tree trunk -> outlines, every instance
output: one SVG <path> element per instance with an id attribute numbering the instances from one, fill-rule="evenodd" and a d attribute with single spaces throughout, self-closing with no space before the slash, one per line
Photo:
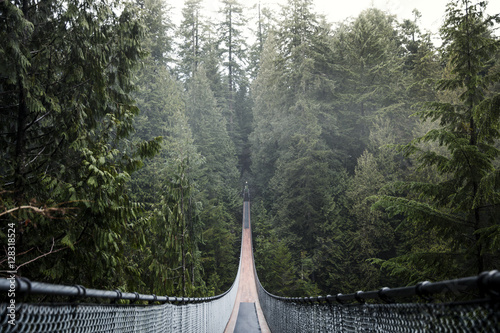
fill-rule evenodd
<path id="1" fill-rule="evenodd" d="M 15 152 L 15 189 L 17 193 L 16 197 L 18 202 L 22 201 L 24 191 L 25 181 L 24 182 L 25 177 L 26 143 L 26 123 L 28 115 L 28 110 L 26 102 L 26 95 L 21 73 L 21 69 L 18 69 L 18 75 L 19 103 L 17 119 L 16 147 Z"/>
<path id="2" fill-rule="evenodd" d="M 232 58 L 232 8 L 230 5 L 229 12 L 229 27 L 228 50 L 228 79 L 229 101 L 229 105 L 230 121 L 229 119 L 230 127 L 230 133 L 233 133 L 233 111 L 234 107 L 233 102 L 233 81 Z"/>

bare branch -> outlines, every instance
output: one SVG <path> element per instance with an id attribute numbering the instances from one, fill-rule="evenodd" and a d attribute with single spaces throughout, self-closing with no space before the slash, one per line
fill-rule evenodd
<path id="1" fill-rule="evenodd" d="M 30 209 L 38 213 L 45 214 L 45 212 L 44 210 L 33 206 L 27 205 L 25 206 L 21 206 L 10 209 L 1 213 L 0 212 L 0 216 L 2 216 L 8 214 L 9 214 L 18 210 L 25 209 Z"/>
<path id="2" fill-rule="evenodd" d="M 16 253 L 16 257 L 18 257 L 22 255 L 26 254 L 31 251 L 35 249 L 33 246 L 32 248 L 24 252 L 17 254 Z M 6 252 L 5 259 L 4 259 L 0 261 L 0 265 L 6 261 L 8 260 L 7 251 L 7 250 L 4 246 L 4 251 Z"/>
<path id="3" fill-rule="evenodd" d="M 21 206 L 18 206 L 2 212 L 0 213 L 0 217 L 7 214 L 10 214 L 16 211 L 23 209 L 29 209 L 46 217 L 53 218 L 50 213 L 57 212 L 64 214 L 69 210 L 75 209 L 79 209 L 76 207 L 45 207 L 41 208 L 31 205 L 25 205 Z M 78 201 L 70 201 L 61 203 L 58 205 L 62 205 L 67 203 L 80 202 L 85 202 L 81 200 L 76 200 Z"/>
<path id="4" fill-rule="evenodd" d="M 39 256 L 18 266 L 17 265 L 17 270 L 18 270 L 22 267 L 35 261 L 44 257 L 48 255 L 53 254 L 58 252 L 69 248 L 69 246 L 68 246 L 54 250 L 55 241 L 53 237 L 52 239 L 52 245 L 50 251 Z"/>

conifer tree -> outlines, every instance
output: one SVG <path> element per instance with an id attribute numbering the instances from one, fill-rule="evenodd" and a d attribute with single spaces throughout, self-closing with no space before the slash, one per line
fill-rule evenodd
<path id="1" fill-rule="evenodd" d="M 165 249 L 165 253 L 166 261 L 162 263 L 166 280 L 164 282 L 170 293 L 184 296 L 193 295 L 195 287 L 195 278 L 190 275 L 200 268 L 199 263 L 196 263 L 198 246 L 197 247 L 196 222 L 198 213 L 195 202 L 192 199 L 192 192 L 194 188 L 188 173 L 189 167 L 189 159 L 185 158 L 181 160 L 174 161 L 178 168 L 166 182 L 161 208 L 160 218 L 164 219 L 165 224 L 166 236 L 163 240 L 166 244 Z"/>
<path id="2" fill-rule="evenodd" d="M 248 64 L 248 48 L 244 34 L 244 30 L 247 23 L 247 19 L 244 14 L 244 6 L 237 0 L 222 0 L 222 6 L 220 13 L 223 17 L 218 26 L 218 48 L 219 56 L 222 60 L 223 76 L 223 82 L 226 87 L 224 97 L 226 103 L 223 109 L 224 114 L 227 120 L 228 130 L 230 136 L 234 144 L 240 161 L 239 164 L 240 173 L 243 173 L 243 168 L 248 169 L 245 162 L 248 154 L 246 150 L 249 132 L 249 124 L 251 121 L 251 109 L 249 106 L 249 94 L 248 96 L 249 82 L 246 73 L 246 68 Z"/>
<path id="3" fill-rule="evenodd" d="M 236 218 L 232 210 L 236 209 L 234 200 L 237 196 L 238 181 L 237 158 L 233 142 L 230 138 L 227 130 L 226 121 L 212 91 L 203 65 L 200 65 L 189 84 L 186 101 L 186 109 L 193 135 L 193 142 L 204 163 L 200 166 L 196 182 L 200 192 L 197 197 L 203 206 L 200 216 L 204 225 L 203 232 L 204 241 L 201 246 L 204 269 L 208 289 L 212 292 L 223 292 L 223 286 L 229 287 L 234 277 L 234 271 L 228 271 L 231 267 L 235 268 L 237 249 L 233 225 Z"/>
<path id="4" fill-rule="evenodd" d="M 145 44 L 150 55 L 155 62 L 165 64 L 165 65 L 172 60 L 171 55 L 173 42 L 173 38 L 171 33 L 174 27 L 169 14 L 171 7 L 165 0 L 139 0 L 144 23 L 147 31 L 145 35 L 146 39 Z"/>
<path id="5" fill-rule="evenodd" d="M 144 44 L 149 53 L 137 73 L 135 97 L 140 111 L 134 122 L 136 131 L 132 140 L 141 140 L 157 137 L 162 137 L 161 149 L 157 155 L 144 161 L 144 167 L 133 176 L 130 188 L 133 198 L 143 205 L 145 211 L 136 219 L 142 228 L 136 233 L 144 238 L 144 243 L 140 248 L 130 248 L 130 257 L 134 259 L 142 271 L 150 273 L 142 276 L 136 289 L 146 293 L 193 296 L 206 294 L 205 285 L 201 279 L 201 269 L 200 254 L 198 247 L 202 234 L 199 212 L 201 208 L 197 183 L 193 180 L 199 177 L 203 159 L 196 149 L 186 113 L 185 95 L 181 83 L 177 81 L 168 69 L 170 45 L 162 45 L 163 36 L 168 36 L 172 28 L 168 14 L 164 9 L 158 7 L 158 1 L 144 1 L 141 14 L 149 24 Z"/>
<path id="6" fill-rule="evenodd" d="M 257 77 L 252 84 L 252 92 L 254 121 L 253 130 L 250 136 L 252 165 L 252 171 L 255 182 L 255 192 L 260 194 L 267 192 L 269 182 L 274 174 L 276 166 L 276 161 L 279 155 L 278 149 L 280 100 L 278 77 L 275 65 L 279 58 L 275 36 L 270 36 L 266 41 L 264 45 L 264 49 L 261 56 L 261 62 L 259 72 Z"/>
<path id="7" fill-rule="evenodd" d="M 205 19 L 201 13 L 202 7 L 202 0 L 187 0 L 182 11 L 183 16 L 183 20 L 178 30 L 182 40 L 179 45 L 179 54 L 180 58 L 178 71 L 181 73 L 181 78 L 186 81 L 193 77 L 202 59 L 202 54 L 204 46 L 205 38 L 204 32 L 207 30 L 204 26 Z"/>
<path id="8" fill-rule="evenodd" d="M 264 48 L 265 43 L 270 32 L 276 30 L 275 24 L 276 22 L 274 18 L 276 17 L 276 13 L 271 9 L 263 5 L 262 7 L 260 3 L 254 6 L 257 11 L 257 20 L 255 26 L 252 30 L 255 37 L 255 43 L 250 47 L 248 55 L 249 63 L 248 69 L 249 75 L 252 80 L 256 78 L 259 68 L 259 66 Z"/>
<path id="9" fill-rule="evenodd" d="M 332 111 L 333 85 L 328 38 L 329 28 L 318 20 L 311 8 L 311 1 L 289 1 L 287 6 L 283 8 L 283 20 L 280 24 L 280 30 L 274 35 L 269 35 L 266 41 L 259 74 L 254 85 L 253 95 L 254 101 L 255 129 L 251 136 L 254 153 L 254 172 L 258 178 L 258 185 L 264 189 L 267 200 L 273 204 L 269 207 L 273 216 L 278 239 L 290 250 L 296 267 L 307 267 L 303 264 L 316 258 L 322 226 L 325 222 L 325 211 L 331 203 L 331 189 L 341 167 L 328 145 L 336 130 L 335 116 Z M 300 269 L 295 274 L 302 273 L 300 280 L 305 281 L 316 272 Z"/>
<path id="10" fill-rule="evenodd" d="M 333 41 L 333 47 L 335 59 L 335 76 L 339 78 L 335 90 L 338 95 L 336 106 L 338 121 L 342 125 L 339 129 L 339 135 L 335 140 L 340 148 L 339 152 L 347 162 L 349 170 L 353 172 L 353 164 L 367 147 L 370 126 L 375 116 L 382 108 L 390 106 L 395 107 L 399 103 L 404 103 L 404 92 L 401 88 L 406 86 L 404 81 L 405 77 L 401 70 L 403 63 L 394 17 L 390 16 L 378 9 L 371 8 L 365 10 L 351 23 L 342 25 L 336 30 Z"/>
<path id="11" fill-rule="evenodd" d="M 177 139 L 173 133 L 173 127 L 182 123 L 180 116 L 185 112 L 182 89 L 168 70 L 172 40 L 168 38 L 173 28 L 163 0 L 144 0 L 141 5 L 141 15 L 147 24 L 144 45 L 148 55 L 144 60 L 141 67 L 136 71 L 135 89 L 133 96 L 140 111 L 134 120 L 134 127 L 135 131 L 132 137 L 133 141 L 148 140 L 155 138 L 162 138 L 162 148 L 156 157 L 144 161 L 144 167 L 133 176 L 130 186 L 132 194 L 135 200 L 145 205 L 146 211 L 150 212 L 158 201 L 158 193 L 161 187 L 161 182 L 155 181 L 164 177 L 166 159 L 169 157 L 169 143 Z"/>
<path id="12" fill-rule="evenodd" d="M 222 293 L 229 289 L 234 281 L 238 266 L 239 253 L 238 234 L 241 230 L 234 223 L 235 217 L 230 211 L 230 205 L 226 204 L 221 200 L 212 200 L 204 204 L 200 217 L 204 223 L 203 234 L 203 241 L 200 245 L 201 255 L 201 259 L 203 263 L 203 277 L 206 282 L 209 295 L 217 295 Z"/>
<path id="13" fill-rule="evenodd" d="M 432 130 L 405 147 L 406 154 L 415 155 L 422 167 L 433 166 L 445 179 L 435 183 L 412 183 L 398 184 L 402 190 L 414 192 L 415 198 L 383 196 L 377 204 L 392 214 L 403 214 L 410 225 L 416 224 L 425 226 L 429 233 L 437 233 L 445 248 L 441 246 L 440 251 L 426 251 L 411 253 L 387 263 L 386 267 L 394 268 L 403 261 L 409 261 L 419 269 L 420 276 L 436 278 L 447 276 L 471 275 L 498 266 L 499 190 L 499 172 L 495 163 L 500 152 L 495 144 L 499 138 L 500 112 L 500 95 L 490 87 L 499 81 L 499 73 L 492 70 L 500 44 L 491 34 L 491 26 L 500 20 L 499 16 L 485 16 L 484 11 L 486 4 L 482 2 L 474 5 L 468 0 L 448 4 L 446 21 L 441 30 L 444 42 L 443 53 L 450 69 L 449 75 L 438 81 L 437 88 L 442 91 L 457 92 L 456 98 L 450 102 L 435 101 L 429 104 L 427 109 L 420 112 L 421 119 L 439 122 L 439 128 Z M 445 153 L 422 149 L 421 143 L 435 142 L 447 149 Z"/>
<path id="14" fill-rule="evenodd" d="M 135 225 L 129 221 L 137 211 L 129 200 L 125 186 L 132 172 L 140 166 L 142 157 L 155 155 L 159 141 L 139 142 L 133 147 L 126 139 L 133 129 L 132 120 L 138 111 L 130 95 L 132 88 L 131 75 L 135 65 L 144 54 L 141 46 L 144 30 L 135 7 L 120 1 L 24 1 L 4 1 L 0 3 L 0 41 L 2 58 L 0 73 L 0 109 L 2 121 L 0 125 L 1 183 L 2 201 L 5 209 L 22 206 L 57 208 L 53 214 L 33 214 L 34 210 L 19 210 L 9 216 L 18 228 L 17 251 L 26 253 L 18 263 L 31 262 L 17 272 L 33 279 L 55 282 L 78 283 L 102 288 L 120 286 L 127 288 L 131 278 L 138 275 L 135 265 L 125 260 L 126 236 Z"/>
<path id="15" fill-rule="evenodd" d="M 206 178 L 201 185 L 210 199 L 217 198 L 223 198 L 227 203 L 234 194 L 234 191 L 237 187 L 238 176 L 236 167 L 237 162 L 234 145 L 229 136 L 227 131 L 226 120 L 221 111 L 217 106 L 216 100 L 211 89 L 203 67 L 201 67 L 195 75 L 189 88 L 186 105 L 189 122 L 193 132 L 194 142 L 199 152 L 205 159 L 203 174 Z"/>
<path id="16" fill-rule="evenodd" d="M 243 13 L 243 6 L 236 0 L 222 0 L 223 7 L 220 12 L 225 18 L 220 22 L 218 31 L 219 35 L 219 50 L 224 60 L 222 65 L 226 68 L 227 86 L 227 94 L 229 118 L 228 121 L 230 126 L 233 126 L 232 115 L 234 111 L 234 94 L 238 89 L 241 80 L 244 80 L 244 65 L 246 62 L 246 42 L 243 36 L 243 28 L 246 23 L 246 19 Z"/>

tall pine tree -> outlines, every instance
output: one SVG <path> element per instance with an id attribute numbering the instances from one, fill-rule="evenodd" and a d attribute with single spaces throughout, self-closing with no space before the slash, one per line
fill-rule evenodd
<path id="1" fill-rule="evenodd" d="M 500 153 L 496 145 L 500 135 L 500 94 L 490 88 L 499 80 L 498 72 L 492 71 L 500 44 L 492 35 L 491 29 L 493 24 L 500 21 L 500 16 L 484 16 L 485 3 L 472 4 L 467 0 L 448 4 L 446 21 L 441 30 L 444 42 L 443 55 L 450 69 L 449 74 L 438 82 L 437 88 L 443 91 L 456 92 L 456 97 L 450 102 L 434 102 L 429 104 L 427 109 L 419 113 L 421 118 L 439 122 L 439 128 L 432 130 L 405 147 L 406 153 L 415 155 L 421 166 L 433 166 L 445 179 L 436 183 L 413 183 L 399 184 L 402 190 L 414 192 L 416 199 L 385 196 L 381 198 L 377 205 L 386 209 L 392 214 L 403 214 L 409 223 L 424 225 L 430 233 L 437 233 L 442 241 L 448 248 L 441 247 L 440 251 L 426 251 L 411 253 L 385 264 L 392 268 L 403 260 L 412 262 L 422 277 L 435 278 L 475 274 L 498 266 L 499 222 L 498 218 L 500 203 L 499 171 L 496 162 Z M 444 154 L 437 151 L 421 149 L 420 143 L 437 142 L 447 150 Z"/>

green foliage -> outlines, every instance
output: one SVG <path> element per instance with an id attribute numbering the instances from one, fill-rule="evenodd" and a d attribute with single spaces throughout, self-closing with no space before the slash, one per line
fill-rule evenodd
<path id="1" fill-rule="evenodd" d="M 168 13 L 172 9 L 170 5 L 167 4 L 165 0 L 135 0 L 136 5 L 140 8 L 141 21 L 143 22 L 146 31 L 145 31 L 143 43 L 144 47 L 153 61 L 166 65 L 166 63 L 171 61 L 170 54 L 172 52 L 173 38 L 171 32 L 173 28 L 173 24 Z"/>
<path id="2" fill-rule="evenodd" d="M 16 244 L 18 253 L 25 253 L 17 263 L 22 267 L 17 273 L 38 280 L 55 282 L 78 283 L 99 287 L 127 287 L 139 274 L 136 265 L 125 260 L 126 236 L 136 226 L 131 220 L 136 216 L 139 207 L 130 201 L 125 189 L 131 173 L 139 168 L 143 157 L 153 155 L 158 149 L 157 141 L 130 143 L 126 139 L 133 130 L 133 120 L 138 111 L 130 96 L 132 88 L 131 75 L 135 65 L 144 55 L 141 45 L 144 32 L 138 13 L 130 4 L 117 1 L 48 1 L 37 3 L 27 0 L 22 2 L 3 1 L 0 5 L 2 67 L 0 81 L 2 122 L 1 127 L 1 171 L 2 204 L 5 209 L 21 205 L 42 206 L 55 213 L 48 214 L 34 210 L 19 210 L 1 219 L 16 222 L 19 237 Z"/>
<path id="3" fill-rule="evenodd" d="M 237 162 L 234 145 L 229 136 L 227 131 L 226 120 L 222 114 L 221 109 L 217 107 L 216 100 L 210 86 L 203 67 L 201 67 L 195 75 L 192 80 L 188 94 L 186 103 L 190 126 L 193 132 L 194 142 L 198 150 L 205 160 L 203 167 L 205 171 L 203 172 L 206 178 L 200 182 L 200 186 L 204 187 L 209 198 L 212 199 L 219 195 L 226 200 L 233 194 L 231 190 L 237 188 L 238 175 L 236 167 Z"/>
<path id="4" fill-rule="evenodd" d="M 247 43 L 244 34 L 244 28 L 247 23 L 243 5 L 236 0 L 221 0 L 222 6 L 219 12 L 223 18 L 219 23 L 217 27 L 217 57 L 222 60 L 221 64 L 223 89 L 222 96 L 218 96 L 216 89 L 213 90 L 216 96 L 223 104 L 221 104 L 223 113 L 227 121 L 228 132 L 230 137 L 234 144 L 239 160 L 238 165 L 241 175 L 250 169 L 249 164 L 248 139 L 251 129 L 251 123 L 252 119 L 249 95 L 248 96 L 249 81 L 246 72 L 246 65 L 248 61 Z"/>
<path id="5" fill-rule="evenodd" d="M 324 226 L 331 217 L 325 213 L 333 203 L 335 181 L 339 179 L 342 169 L 334 154 L 333 140 L 338 124 L 332 110 L 332 103 L 334 95 L 334 85 L 331 75 L 332 62 L 328 40 L 329 27 L 318 22 L 318 18 L 311 10 L 311 1 L 291 1 L 283 9 L 283 21 L 278 23 L 281 28 L 268 36 L 265 44 L 259 73 L 253 87 L 255 127 L 251 137 L 253 151 L 252 166 L 259 192 L 263 193 L 273 220 L 277 247 L 273 252 L 276 259 L 293 261 L 286 271 L 276 273 L 284 276 L 295 275 L 295 280 L 305 282 L 304 288 L 313 291 L 315 283 L 326 285 L 325 276 L 320 271 L 325 268 L 321 253 L 327 252 L 324 245 L 332 235 L 333 229 L 326 235 Z M 296 293 L 291 286 L 286 286 L 287 293 Z M 263 271 L 276 270 L 269 266 Z M 272 258 L 266 263 L 272 266 Z"/>
<path id="6" fill-rule="evenodd" d="M 240 237 L 236 237 L 240 230 L 233 223 L 234 218 L 222 202 L 217 202 L 213 201 L 204 206 L 200 219 L 204 221 L 203 242 L 200 246 L 202 254 L 201 260 L 203 265 L 203 280 L 206 281 L 209 291 L 209 295 L 216 295 L 224 292 L 231 286 L 234 281 L 238 266 L 240 243 L 239 245 Z"/>
<path id="7" fill-rule="evenodd" d="M 154 140 L 158 143 L 159 153 L 155 156 L 148 156 L 143 168 L 133 175 L 129 185 L 133 199 L 144 204 L 148 211 L 158 200 L 158 193 L 161 188 L 161 183 L 156 180 L 164 178 L 166 158 L 173 157 L 184 148 L 184 154 L 190 157 L 193 163 L 199 159 L 192 144 L 191 132 L 186 130 L 188 126 L 184 113 L 185 107 L 181 86 L 174 79 L 162 63 L 158 63 L 151 57 L 147 57 L 137 75 L 137 88 L 134 94 L 138 108 L 142 111 L 134 118 L 134 126 L 136 130 L 132 138 L 133 142 L 145 140 Z M 177 147 L 177 142 L 181 142 L 181 147 Z"/>
<path id="8" fill-rule="evenodd" d="M 144 204 L 146 211 L 141 219 L 147 234 L 145 247 L 131 251 L 133 257 L 140 258 L 142 270 L 154 272 L 153 276 L 142 279 L 145 291 L 149 293 L 176 295 L 211 295 L 225 291 L 234 281 L 236 256 L 235 231 L 229 221 L 234 222 L 235 218 L 232 213 L 238 178 L 234 145 L 227 133 L 226 122 L 211 89 L 210 82 L 206 76 L 204 68 L 209 60 L 205 55 L 203 35 L 208 27 L 196 25 L 200 2 L 188 2 L 184 11 L 184 21 L 180 29 L 185 39 L 180 47 L 181 62 L 178 69 L 187 91 L 183 91 L 181 83 L 165 68 L 168 58 L 156 59 L 151 54 L 138 73 L 136 97 L 141 113 L 136 119 L 134 140 L 145 139 L 161 135 L 163 139 L 159 154 L 145 162 L 145 167 L 135 174 L 130 187 L 135 199 Z M 178 183 L 180 167 L 189 183 L 189 211 L 195 215 L 189 217 L 172 214 L 171 208 L 180 200 L 172 195 L 172 182 Z M 170 21 L 161 17 L 161 13 L 148 8 L 147 2 L 145 16 L 154 16 L 147 20 L 159 24 Z M 188 226 L 180 229 L 172 220 L 180 220 Z M 155 27 L 155 31 L 169 30 L 169 26 L 163 25 L 162 29 Z M 147 42 L 156 45 L 158 41 L 153 37 Z M 198 44 L 194 44 L 193 36 L 199 36 Z"/>
<path id="9" fill-rule="evenodd" d="M 400 214 L 406 216 L 406 222 L 438 236 L 428 249 L 416 249 L 387 265 L 397 264 L 406 261 L 424 276 L 443 278 L 450 275 L 476 274 L 486 269 L 493 269 L 498 262 L 498 251 L 493 249 L 492 244 L 498 243 L 494 230 L 498 228 L 497 210 L 499 206 L 496 176 L 498 172 L 495 165 L 500 152 L 495 144 L 499 138 L 499 117 L 495 107 L 498 94 L 490 89 L 499 78 L 497 73 L 489 71 L 500 46 L 499 41 L 492 37 L 489 30 L 493 23 L 499 20 L 498 16 L 483 17 L 484 3 L 473 5 L 468 1 L 448 4 L 446 21 L 441 31 L 445 42 L 442 50 L 450 68 L 449 73 L 436 84 L 439 90 L 455 92 L 457 97 L 450 96 L 451 101 L 441 101 L 429 103 L 428 108 L 419 113 L 423 120 L 439 121 L 439 128 L 433 129 L 403 148 L 406 154 L 415 156 L 422 170 L 432 166 L 442 178 L 436 183 L 415 182 L 398 186 L 399 191 L 409 193 L 414 196 L 408 198 L 388 196 L 381 196 L 375 207 L 382 207 L 391 215 Z M 422 143 L 436 142 L 446 151 L 426 150 Z M 484 233 L 494 231 L 488 238 Z"/>
<path id="10" fill-rule="evenodd" d="M 185 160 L 178 161 L 178 169 L 171 179 L 167 179 L 165 194 L 161 203 L 162 207 L 162 211 L 161 215 L 165 220 L 166 237 L 162 240 L 166 243 L 166 252 L 167 260 L 163 263 L 163 267 L 162 271 L 167 275 L 165 283 L 172 294 L 179 295 L 191 295 L 193 286 L 190 277 L 190 271 L 189 267 L 195 265 L 194 257 L 197 250 L 195 235 L 197 215 L 196 206 L 191 197 L 192 185 L 186 172 L 189 162 Z"/>
<path id="11" fill-rule="evenodd" d="M 246 41 L 243 35 L 242 29 L 246 23 L 246 19 L 243 14 L 243 6 L 236 0 L 222 0 L 222 7 L 220 11 L 224 18 L 220 23 L 218 28 L 219 40 L 219 51 L 224 60 L 222 65 L 227 69 L 228 99 L 230 104 L 229 109 L 231 110 L 234 96 L 230 95 L 237 90 L 237 87 L 244 78 L 243 64 L 247 57 L 244 51 L 246 48 Z"/>
<path id="12" fill-rule="evenodd" d="M 314 295 L 318 294 L 318 289 L 316 285 L 310 281 L 307 271 L 308 267 L 304 267 L 304 263 L 307 261 L 303 254 L 297 263 L 293 258 L 290 250 L 283 239 L 279 239 L 276 232 L 272 226 L 272 217 L 270 217 L 262 202 L 263 201 L 259 201 L 252 206 L 254 211 L 258 213 L 252 220 L 254 235 L 255 259 L 256 267 L 260 282 L 268 291 L 277 295 L 295 296 Z"/>
<path id="13" fill-rule="evenodd" d="M 336 31 L 332 43 L 335 62 L 334 70 L 336 75 L 341 78 L 337 83 L 336 92 L 338 96 L 336 106 L 340 126 L 338 135 L 334 138 L 349 170 L 353 172 L 355 160 L 369 146 L 370 127 L 376 116 L 386 112 L 392 119 L 400 118 L 393 123 L 394 130 L 407 134 L 408 126 L 407 116 L 410 114 L 404 90 L 407 85 L 407 76 L 404 72 L 404 65 L 405 59 L 398 32 L 395 18 L 375 8 L 371 8 L 364 11 L 352 22 L 341 25 Z"/>
<path id="14" fill-rule="evenodd" d="M 249 59 L 249 65 L 248 72 L 250 73 L 250 77 L 252 81 L 256 78 L 259 71 L 262 53 L 263 53 L 265 43 L 271 31 L 276 30 L 275 26 L 276 20 L 273 18 L 276 17 L 276 13 L 271 9 L 263 5 L 262 7 L 260 3 L 251 8 L 257 10 L 257 17 L 253 17 L 257 26 L 251 29 L 254 34 L 255 38 L 255 43 L 250 46 L 248 57 Z"/>

